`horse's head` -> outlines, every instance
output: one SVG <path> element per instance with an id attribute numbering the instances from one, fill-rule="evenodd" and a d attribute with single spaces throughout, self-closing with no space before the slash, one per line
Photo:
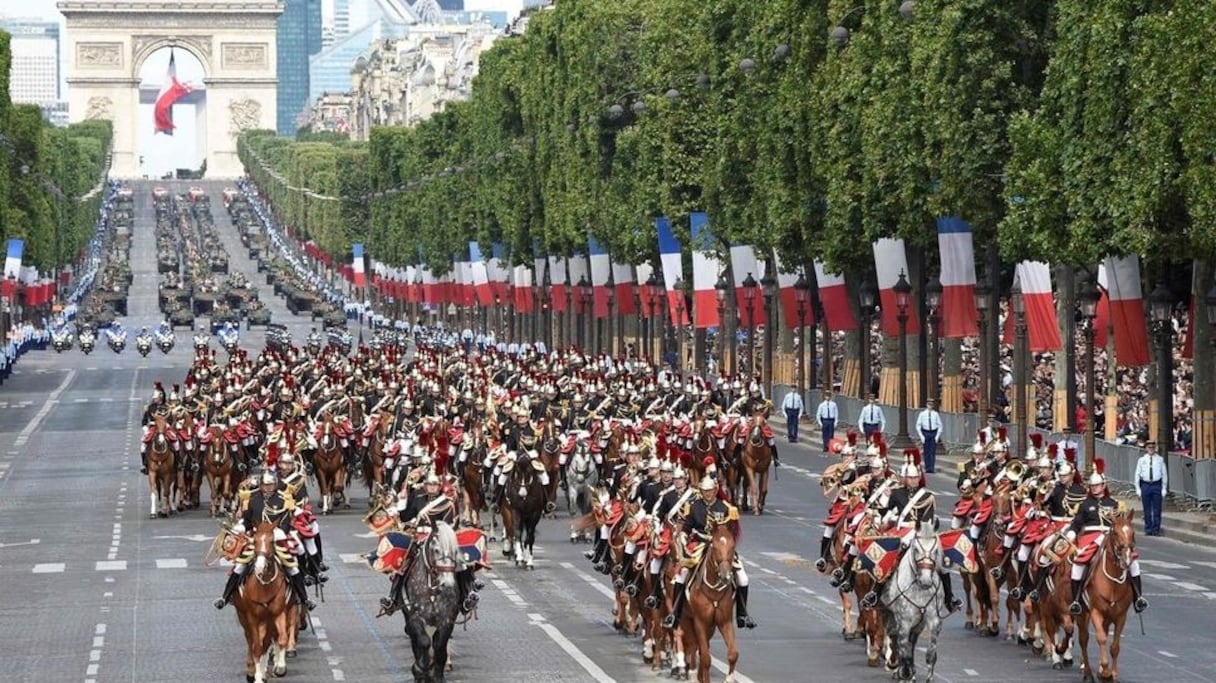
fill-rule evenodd
<path id="1" fill-rule="evenodd" d="M 731 581 L 734 574 L 733 566 L 736 554 L 736 540 L 728 518 L 713 519 L 713 526 L 710 534 L 709 547 L 706 551 L 709 555 L 708 559 L 714 568 L 719 581 Z"/>
<path id="2" fill-rule="evenodd" d="M 269 522 L 262 522 L 255 529 L 253 535 L 253 545 L 255 554 L 254 565 L 254 576 L 261 581 L 269 580 L 266 576 L 268 569 L 273 570 L 277 565 L 277 557 L 275 551 L 275 531 L 277 527 Z"/>
<path id="3" fill-rule="evenodd" d="M 426 563 L 441 585 L 454 586 L 459 548 L 455 533 L 450 525 L 442 521 L 436 521 L 425 545 Z"/>
<path id="4" fill-rule="evenodd" d="M 915 580 L 921 587 L 926 588 L 931 586 L 942 564 L 943 552 L 937 537 L 929 525 L 919 526 L 908 552 L 914 573 Z"/>
<path id="5" fill-rule="evenodd" d="M 1121 570 L 1128 570 L 1135 553 L 1134 510 L 1114 512 L 1111 518 L 1111 529 L 1109 539 L 1111 549 Z"/>

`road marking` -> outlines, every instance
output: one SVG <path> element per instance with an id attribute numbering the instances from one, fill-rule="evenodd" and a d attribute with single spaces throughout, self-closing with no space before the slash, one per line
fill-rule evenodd
<path id="1" fill-rule="evenodd" d="M 187 560 L 182 558 L 174 558 L 170 559 L 156 559 L 156 567 L 159 569 L 182 569 L 187 568 Z"/>
<path id="2" fill-rule="evenodd" d="M 1158 650 L 1158 653 L 1166 657 L 1171 658 L 1177 658 L 1178 656 L 1174 654 L 1167 651 L 1162 650 Z"/>
<path id="3" fill-rule="evenodd" d="M 1188 569 L 1187 565 L 1170 562 L 1166 561 L 1156 560 L 1140 559 L 1140 564 L 1169 570 Z M 1216 563 L 1208 563 L 1215 567 L 1216 567 Z M 1206 564 L 1202 562 L 1198 562 L 1195 564 Z"/>
<path id="4" fill-rule="evenodd" d="M 43 405 L 30 421 L 19 433 L 14 443 L 18 447 L 22 446 L 37 429 L 52 409 L 58 398 L 74 378 L 76 370 L 69 370 L 60 385 L 50 393 Z"/>
<path id="5" fill-rule="evenodd" d="M 1206 598 L 1213 600 L 1216 600 L 1216 592 L 1205 592 L 1204 594 Z"/>
<path id="6" fill-rule="evenodd" d="M 118 560 L 116 561 L 97 561 L 95 565 L 95 571 L 125 571 L 127 568 L 127 560 Z"/>
<path id="7" fill-rule="evenodd" d="M 36 574 L 47 573 L 60 573 L 64 572 L 66 565 L 63 563 L 44 563 L 40 564 L 36 564 L 31 571 Z"/>
<path id="8" fill-rule="evenodd" d="M 1194 591 L 1201 592 L 1205 592 L 1209 590 L 1202 586 L 1193 583 L 1185 582 L 1176 582 L 1175 585 L 1181 588 Z"/>
<path id="9" fill-rule="evenodd" d="M 511 586 L 501 579 L 492 579 L 491 581 L 495 587 L 499 589 L 502 594 L 517 607 L 522 608 L 528 605 L 519 594 Z"/>
<path id="10" fill-rule="evenodd" d="M 1176 577 L 1171 575 L 1152 573 L 1154 572 L 1145 572 L 1143 576 L 1157 580 L 1167 582 L 1171 582 L 1176 581 Z"/>
<path id="11" fill-rule="evenodd" d="M 533 617 L 529 623 L 540 628 L 564 651 L 573 659 L 598 683 L 615 683 L 615 679 L 611 677 L 567 638 L 561 632 L 557 627 L 547 622 L 539 615 L 528 615 Z"/>
<path id="12" fill-rule="evenodd" d="M 338 556 L 342 562 L 348 564 L 353 564 L 366 563 L 367 560 L 365 555 L 353 553 L 343 553 Z"/>
<path id="13" fill-rule="evenodd" d="M 973 669 L 964 669 L 964 673 L 969 676 L 978 677 L 978 674 L 979 675 L 977 671 Z"/>

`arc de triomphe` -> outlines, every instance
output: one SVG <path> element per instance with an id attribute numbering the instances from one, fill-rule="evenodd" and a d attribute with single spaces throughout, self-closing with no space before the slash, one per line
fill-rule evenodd
<path id="1" fill-rule="evenodd" d="M 139 144 L 156 145 L 151 131 L 139 131 L 140 71 L 147 57 L 161 48 L 172 47 L 192 54 L 202 63 L 206 93 L 205 113 L 201 125 L 205 131 L 205 155 L 208 178 L 236 178 L 244 173 L 236 152 L 236 134 L 247 129 L 274 129 L 276 121 L 276 21 L 283 8 L 277 0 L 62 0 L 57 5 L 66 19 L 67 77 L 70 120 L 109 119 L 114 127 L 112 174 L 122 179 L 140 176 Z"/>

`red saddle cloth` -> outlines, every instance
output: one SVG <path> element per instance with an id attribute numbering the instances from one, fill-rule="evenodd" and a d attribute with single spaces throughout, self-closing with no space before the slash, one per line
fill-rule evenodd
<path id="1" fill-rule="evenodd" d="M 982 525 L 988 521 L 991 516 L 993 507 L 993 502 L 991 498 L 985 497 L 973 514 L 973 522 L 977 525 Z"/>
<path id="2" fill-rule="evenodd" d="M 671 547 L 672 537 L 672 527 L 665 525 L 654 540 L 649 554 L 653 557 L 663 557 L 668 553 Z"/>
<path id="3" fill-rule="evenodd" d="M 965 517 L 971 514 L 975 509 L 974 500 L 969 497 L 964 498 L 960 498 L 955 505 L 952 513 L 954 517 Z"/>
<path id="4" fill-rule="evenodd" d="M 175 430 L 171 429 L 165 429 L 167 430 L 163 433 L 166 439 L 171 442 L 177 442 L 178 436 Z M 156 435 L 155 430 L 150 430 L 143 438 L 143 443 L 150 443 Z"/>
<path id="5" fill-rule="evenodd" d="M 317 534 L 311 530 L 311 527 L 316 518 L 311 511 L 311 504 L 305 504 L 301 513 L 293 517 L 292 522 L 293 527 L 299 534 L 303 538 L 311 538 Z"/>
<path id="6" fill-rule="evenodd" d="M 1058 525 L 1063 523 L 1057 523 L 1046 517 L 1040 517 L 1028 521 L 1022 535 L 1022 543 L 1030 545 L 1037 544 L 1053 532 L 1057 530 Z"/>
<path id="7" fill-rule="evenodd" d="M 1078 536 L 1076 544 L 1078 549 L 1074 562 L 1078 564 L 1087 564 L 1093 557 L 1101 545 L 1101 541 L 1107 533 L 1103 531 L 1089 531 L 1083 533 Z"/>
<path id="8" fill-rule="evenodd" d="M 454 446 L 458 446 L 463 442 L 464 434 L 464 430 L 458 427 L 449 428 L 449 443 Z"/>
<path id="9" fill-rule="evenodd" d="M 1007 528 L 1006 534 L 1014 536 L 1020 535 L 1024 530 L 1027 524 L 1028 520 L 1027 516 L 1034 506 L 1023 504 L 1014 510 L 1011 522 Z"/>
<path id="10" fill-rule="evenodd" d="M 833 504 L 824 523 L 829 526 L 838 524 L 845 516 L 848 510 L 847 501 L 836 500 Z"/>

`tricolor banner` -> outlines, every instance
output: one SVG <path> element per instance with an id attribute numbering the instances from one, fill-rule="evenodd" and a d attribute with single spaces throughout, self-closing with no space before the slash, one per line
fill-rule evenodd
<path id="1" fill-rule="evenodd" d="M 827 327 L 832 331 L 851 331 L 857 328 L 857 320 L 850 302 L 847 285 L 843 274 L 827 272 L 825 264 L 817 259 L 814 263 L 817 287 Z"/>
<path id="2" fill-rule="evenodd" d="M 874 242 L 873 247 L 880 300 L 882 329 L 883 336 L 898 337 L 899 331 L 897 298 L 894 288 L 902 271 L 906 279 L 911 285 L 911 276 L 908 270 L 904 240 L 883 238 Z M 916 335 L 920 333 L 918 311 L 914 300 L 910 300 L 906 311 L 907 317 L 905 330 L 907 335 Z"/>
<path id="3" fill-rule="evenodd" d="M 507 289 L 513 273 L 509 267 L 510 257 L 505 246 L 500 243 L 493 243 L 491 257 L 487 264 L 487 274 L 495 301 L 506 303 L 508 296 Z"/>
<path id="4" fill-rule="evenodd" d="M 479 244 L 472 240 L 469 244 L 469 254 L 470 262 L 469 267 L 470 281 L 475 293 L 477 303 L 483 307 L 488 307 L 494 304 L 494 293 L 490 284 L 487 265 L 480 250 Z"/>
<path id="5" fill-rule="evenodd" d="M 978 564 L 975 547 L 965 530 L 963 528 L 938 533 L 939 544 L 943 551 L 943 563 L 949 566 L 958 567 L 961 573 L 972 574 L 978 570 Z"/>
<path id="6" fill-rule="evenodd" d="M 1138 256 L 1134 255 L 1124 258 L 1108 257 L 1099 268 L 1098 284 L 1104 293 L 1098 308 L 1106 308 L 1095 322 L 1095 344 L 1098 348 L 1105 346 L 1106 321 L 1108 320 L 1114 335 L 1116 359 L 1119 366 L 1136 367 L 1147 365 L 1150 361 L 1150 353 L 1147 328 L 1142 296 L 1140 270 Z"/>
<path id="7" fill-rule="evenodd" d="M 593 237 L 588 236 L 588 245 L 590 264 L 590 281 L 593 287 L 594 305 L 594 315 L 598 318 L 608 317 L 610 313 L 608 302 L 607 285 L 611 271 L 611 261 L 607 249 Z"/>
<path id="8" fill-rule="evenodd" d="M 760 282 L 764 275 L 763 266 L 758 260 L 752 247 L 748 245 L 732 245 L 730 249 L 731 266 L 738 323 L 740 328 L 745 329 L 749 326 L 760 327 L 766 323 L 763 292 Z M 754 291 L 748 292 L 744 284 L 749 274 L 756 283 Z"/>
<path id="9" fill-rule="evenodd" d="M 652 307 L 656 315 L 659 313 L 662 300 L 652 302 L 651 293 L 647 284 L 650 280 L 654 272 L 654 266 L 648 262 L 636 266 L 636 280 L 639 286 L 641 315 L 650 319 Z"/>
<path id="10" fill-rule="evenodd" d="M 155 133 L 163 133 L 171 136 L 175 127 L 172 116 L 172 106 L 179 100 L 191 91 L 191 87 L 178 81 L 176 71 L 175 56 L 171 48 L 166 78 L 158 94 L 154 107 Z"/>
<path id="11" fill-rule="evenodd" d="M 1015 282 L 1021 285 L 1030 350 L 1034 353 L 1054 352 L 1063 348 L 1056 317 L 1050 270 L 1046 263 L 1030 261 L 1024 261 L 1016 265 Z M 1011 311 L 1007 318 L 1005 333 L 1005 343 L 1013 343 L 1013 336 L 1015 316 Z"/>
<path id="12" fill-rule="evenodd" d="M 722 269 L 722 265 L 712 251 L 714 244 L 707 214 L 703 212 L 692 212 L 690 218 L 692 248 L 694 325 L 699 329 L 719 326 L 721 323 L 718 312 L 718 305 L 715 286 Z"/>
<path id="13" fill-rule="evenodd" d="M 549 293 L 551 300 L 551 304 L 553 312 L 564 313 L 568 310 L 568 294 L 567 262 L 565 258 L 558 256 L 548 256 L 551 289 Z"/>
<path id="14" fill-rule="evenodd" d="M 668 300 L 669 317 L 673 325 L 680 327 L 689 324 L 690 316 L 683 298 L 683 293 L 680 288 L 683 278 L 681 248 L 672 231 L 669 219 L 665 217 L 657 217 L 655 221 L 662 269 Z"/>
<path id="15" fill-rule="evenodd" d="M 783 263 L 775 249 L 773 255 L 773 262 L 776 269 L 776 277 L 782 312 L 787 328 L 796 330 L 801 322 L 808 326 L 815 325 L 814 312 L 807 289 L 807 300 L 803 305 L 801 321 L 799 316 L 798 293 L 795 286 L 800 276 L 798 269 L 791 268 L 790 272 L 786 272 L 787 265 Z"/>
<path id="16" fill-rule="evenodd" d="M 883 535 L 879 536 L 862 536 L 858 538 L 858 561 L 861 569 L 870 573 L 876 581 L 881 582 L 893 573 L 897 566 L 901 553 L 902 535 Z"/>
<path id="17" fill-rule="evenodd" d="M 516 313 L 530 313 L 534 311 L 533 300 L 533 277 L 531 268 L 521 265 L 515 267 L 512 274 L 514 303 Z"/>
<path id="18" fill-rule="evenodd" d="M 587 255 L 575 253 L 568 260 L 567 278 L 571 288 L 571 299 L 575 313 L 586 314 L 592 312 L 581 299 L 582 295 L 577 286 L 580 281 L 591 284 Z"/>
<path id="19" fill-rule="evenodd" d="M 972 230 L 968 222 L 956 217 L 944 217 L 937 220 L 938 238 L 941 261 L 941 277 L 942 293 L 940 309 L 941 325 L 940 336 L 947 338 L 960 338 L 978 335 L 978 312 L 975 305 L 974 292 L 976 281 Z"/>
<path id="20" fill-rule="evenodd" d="M 19 278 L 21 271 L 24 246 L 24 241 L 21 239 L 9 239 L 7 243 L 7 253 L 4 268 L 4 278 Z"/>
<path id="21" fill-rule="evenodd" d="M 634 267 L 626 263 L 622 263 L 612 260 L 611 267 L 615 291 L 615 311 L 618 316 L 629 316 L 637 314 L 633 285 L 634 281 Z M 639 284 L 646 280 L 638 280 Z M 642 294 L 639 289 L 639 297 Z"/>
<path id="22" fill-rule="evenodd" d="M 352 257 L 353 285 L 358 288 L 365 288 L 366 282 L 364 256 L 364 244 L 355 242 L 352 246 Z"/>

